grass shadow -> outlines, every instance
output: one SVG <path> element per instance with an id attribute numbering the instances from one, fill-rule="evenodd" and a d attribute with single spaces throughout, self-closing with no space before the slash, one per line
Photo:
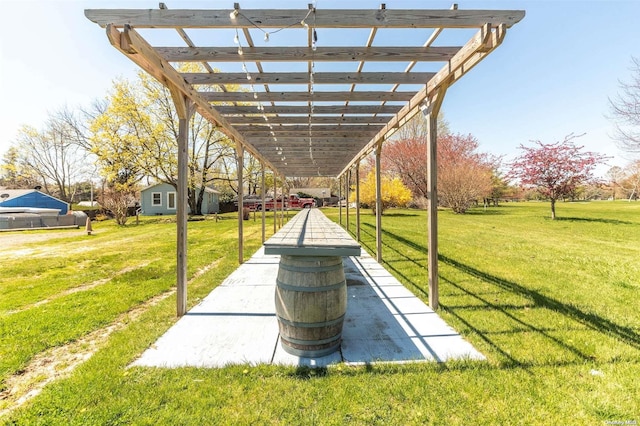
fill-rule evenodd
<path id="1" fill-rule="evenodd" d="M 615 219 L 591 218 L 567 217 L 556 217 L 555 221 L 578 222 L 589 222 L 610 224 L 619 225 L 636 225 L 639 223 L 634 222 L 617 220 Z M 551 218 L 546 218 L 547 220 L 551 220 Z"/>
<path id="2" fill-rule="evenodd" d="M 427 247 L 414 242 L 406 238 L 392 232 L 383 229 L 382 234 L 390 237 L 401 243 L 414 249 L 418 251 L 422 251 L 427 252 Z M 362 225 L 370 228 L 375 229 L 375 225 L 370 224 L 366 223 Z"/>
<path id="3" fill-rule="evenodd" d="M 472 267 L 440 254 L 438 259 L 446 264 L 456 268 L 470 275 L 478 278 L 486 282 L 497 286 L 502 289 L 527 298 L 533 302 L 536 307 L 541 307 L 563 315 L 591 329 L 606 335 L 612 335 L 616 337 L 637 349 L 640 349 L 640 335 L 636 331 L 629 327 L 622 326 L 597 314 L 585 312 L 576 307 L 553 298 L 544 295 L 537 291 L 525 287 L 521 285 L 484 272 Z M 485 302 L 490 306 L 494 305 L 489 302 Z M 478 296 L 473 297 L 483 299 Z M 471 294 L 468 290 L 464 290 Z"/>
<path id="4" fill-rule="evenodd" d="M 329 370 L 325 367 L 298 366 L 293 372 L 288 375 L 291 377 L 300 380 L 309 380 L 313 378 L 324 377 L 328 376 Z"/>
<path id="5" fill-rule="evenodd" d="M 493 284 L 501 290 L 522 296 L 531 301 L 526 305 L 530 308 L 538 307 L 547 309 L 565 316 L 590 329 L 606 335 L 614 336 L 636 349 L 640 349 L 640 334 L 631 327 L 622 326 L 600 315 L 584 311 L 575 306 L 553 298 L 514 282 L 495 276 L 453 259 L 443 254 L 438 254 L 439 261 L 487 283 Z M 508 312 L 509 306 L 494 303 L 470 290 L 463 288 L 460 284 L 446 279 L 440 273 L 440 278 L 445 282 L 470 296 L 479 300 L 489 309 L 499 311 L 517 323 L 523 328 L 543 336 L 559 346 L 570 352 L 580 360 L 589 362 L 593 357 L 584 353 L 574 346 L 560 338 L 554 336 L 544 327 L 539 327 L 527 323 Z M 455 317 L 508 360 L 507 366 L 527 367 L 530 363 L 519 361 L 502 349 L 490 339 L 488 335 L 463 318 L 456 307 L 447 305 L 441 302 L 442 308 Z M 427 247 L 389 231 L 383 230 L 383 235 L 422 253 L 427 253 Z M 391 264 L 385 261 L 385 266 L 389 268 L 394 274 L 428 297 L 427 291 L 416 284 L 412 278 Z M 590 221 L 620 224 L 626 222 L 614 220 L 596 219 Z M 407 257 L 391 246 L 392 250 L 405 258 Z M 370 228 L 376 228 L 371 224 L 363 224 Z"/>
<path id="6" fill-rule="evenodd" d="M 498 210 L 498 208 L 494 207 L 490 208 L 486 209 L 488 210 L 483 210 L 482 208 L 478 208 L 467 210 L 464 214 L 464 215 L 471 216 L 485 216 L 490 215 L 488 216 L 499 215 L 504 215 L 508 212 Z"/>
<path id="7" fill-rule="evenodd" d="M 387 213 L 383 213 L 382 217 L 416 217 L 420 216 L 419 214 L 415 213 L 401 213 L 399 212 L 393 213 L 385 212 Z"/>

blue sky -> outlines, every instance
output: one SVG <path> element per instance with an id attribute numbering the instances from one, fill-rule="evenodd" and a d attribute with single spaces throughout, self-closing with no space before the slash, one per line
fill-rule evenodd
<path id="1" fill-rule="evenodd" d="M 454 132 L 474 134 L 481 144 L 481 150 L 513 158 L 519 145 L 534 140 L 553 142 L 571 133 L 587 133 L 578 142 L 588 148 L 614 157 L 610 164 L 623 165 L 631 158 L 618 150 L 610 137 L 614 128 L 607 118 L 608 98 L 617 94 L 619 80 L 629 80 L 631 56 L 640 57 L 640 0 L 480 1 L 458 1 L 459 9 L 522 9 L 526 11 L 525 19 L 508 31 L 505 43 L 448 90 L 443 106 L 444 114 Z M 22 124 L 41 127 L 49 111 L 55 111 L 64 105 L 89 105 L 95 98 L 103 97 L 117 76 L 133 77 L 137 71 L 136 66 L 110 46 L 103 30 L 84 17 L 84 8 L 158 8 L 158 1 L 64 1 L 0 0 L 4 17 L 0 33 L 0 155 L 5 152 Z M 232 8 L 233 1 L 170 1 L 165 1 L 170 8 Z M 380 1 L 349 1 L 317 0 L 317 8 L 378 8 Z M 449 8 L 452 2 L 433 0 L 428 2 L 389 0 L 386 8 L 400 9 L 416 7 Z M 307 0 L 269 1 L 269 7 L 306 8 Z M 264 8 L 265 1 L 241 1 L 241 8 Z M 392 37 L 379 43 L 394 45 Z"/>

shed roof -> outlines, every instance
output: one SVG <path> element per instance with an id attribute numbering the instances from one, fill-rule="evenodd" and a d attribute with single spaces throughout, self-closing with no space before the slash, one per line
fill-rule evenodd
<path id="1" fill-rule="evenodd" d="M 13 190 L 7 189 L 4 189 L 0 190 L 0 202 L 11 200 L 36 191 L 37 190 L 31 189 L 23 189 Z"/>
<path id="2" fill-rule="evenodd" d="M 110 42 L 120 51 L 168 87 L 175 96 L 190 98 L 199 113 L 220 127 L 223 132 L 276 172 L 284 176 L 339 176 L 370 152 L 419 111 L 425 102 L 436 97 L 485 57 L 503 41 L 507 29 L 523 18 L 524 10 L 435 10 L 427 9 L 393 10 L 383 6 L 378 10 L 354 9 L 286 9 L 244 10 L 236 3 L 233 10 L 169 10 L 162 4 L 159 10 L 85 10 L 86 17 L 106 28 Z M 162 39 L 159 33 L 175 30 L 180 42 L 173 45 L 157 45 L 152 41 Z M 199 62 L 207 72 L 183 73 L 175 66 L 181 62 Z M 385 44 L 381 32 L 393 32 L 393 45 Z M 438 41 L 445 35 L 445 42 Z"/>
<path id="3" fill-rule="evenodd" d="M 161 185 L 170 185 L 170 184 L 162 182 L 161 182 L 154 184 L 141 189 L 141 193 L 152 189 L 157 187 Z M 215 189 L 209 187 L 205 187 L 205 192 L 215 194 L 221 194 L 221 192 Z"/>
<path id="4" fill-rule="evenodd" d="M 4 203 L 2 202 L 13 200 L 27 195 L 36 193 L 43 197 L 51 199 L 64 204 L 68 205 L 68 203 L 55 197 L 38 190 L 34 189 L 2 189 L 0 192 L 0 204 Z"/>

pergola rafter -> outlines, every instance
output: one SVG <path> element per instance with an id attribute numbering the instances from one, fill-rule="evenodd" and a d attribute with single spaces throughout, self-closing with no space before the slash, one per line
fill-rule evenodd
<path id="1" fill-rule="evenodd" d="M 431 258 L 437 250 L 435 175 L 436 117 L 447 89 L 501 44 L 508 28 L 524 18 L 524 10 L 460 10 L 455 6 L 447 10 L 413 9 L 409 10 L 377 9 L 288 9 L 244 10 L 236 3 L 233 10 L 169 10 L 162 4 L 159 10 L 85 10 L 87 17 L 106 29 L 110 44 L 171 90 L 180 118 L 189 117 L 191 108 L 213 123 L 237 145 L 238 162 L 241 166 L 241 153 L 247 152 L 280 177 L 330 176 L 335 177 L 349 176 L 365 156 L 375 153 L 379 172 L 381 144 L 422 109 L 429 123 L 430 171 L 429 229 L 430 281 L 437 283 L 437 261 Z M 187 46 L 153 46 L 138 31 L 151 32 L 157 29 L 175 29 Z M 364 45 L 345 46 L 343 41 L 353 37 L 316 39 L 318 29 L 337 31 L 368 29 L 369 35 Z M 476 33 L 460 46 L 439 45 L 435 42 L 444 32 L 475 28 Z M 396 35 L 397 45 L 378 45 L 379 34 L 391 29 L 404 31 Z M 180 72 L 176 67 L 179 62 L 199 62 L 206 72 Z M 207 30 L 208 45 L 198 46 L 197 41 L 205 38 L 186 34 L 189 29 Z M 417 32 L 425 42 L 415 43 L 410 36 Z M 293 31 L 300 31 L 300 37 L 292 41 Z M 277 33 L 286 29 L 287 36 L 279 37 Z M 403 73 L 397 63 L 407 63 Z M 437 292 L 432 306 L 437 308 Z M 264 44 L 256 35 L 265 36 Z"/>
<path id="2" fill-rule="evenodd" d="M 314 75 L 314 84 L 423 84 L 435 75 L 435 73 L 423 72 L 386 72 L 319 72 Z M 182 76 L 188 84 L 237 84 L 241 85 L 247 83 L 246 73 L 215 73 L 183 73 Z M 273 73 L 260 73 L 253 77 L 256 84 L 309 84 L 309 72 Z"/>

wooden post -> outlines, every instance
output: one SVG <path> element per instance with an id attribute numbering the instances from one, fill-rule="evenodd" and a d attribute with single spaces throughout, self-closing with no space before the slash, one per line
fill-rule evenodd
<path id="1" fill-rule="evenodd" d="M 428 272 L 429 294 L 429 305 L 433 310 L 437 310 L 439 306 L 438 271 L 438 218 L 437 209 L 438 205 L 437 184 L 437 116 L 447 87 L 443 87 L 435 96 L 429 98 L 423 109 L 423 113 L 427 121 L 428 139 L 427 155 L 428 201 Z"/>
<path id="2" fill-rule="evenodd" d="M 361 239 L 360 230 L 361 223 L 360 222 L 360 190 L 359 183 L 360 179 L 359 172 L 359 167 L 360 163 L 359 160 L 356 164 L 356 239 L 359 243 Z"/>
<path id="3" fill-rule="evenodd" d="M 339 190 L 339 224 L 342 225 L 342 176 L 339 176 L 339 186 L 338 184 Z"/>
<path id="4" fill-rule="evenodd" d="M 243 198 L 243 166 L 244 148 L 240 143 L 236 142 L 236 156 L 237 164 L 238 186 L 238 258 L 239 264 L 242 264 L 244 260 L 243 251 L 243 217 L 244 213 Z"/>
<path id="5" fill-rule="evenodd" d="M 351 173 L 350 170 L 346 172 L 345 187 L 346 209 L 346 229 L 348 233 L 350 226 L 349 204 L 350 186 Z"/>
<path id="6" fill-rule="evenodd" d="M 280 223 L 280 227 L 284 226 L 284 220 L 285 192 L 285 179 L 286 179 L 283 175 L 282 178 L 281 199 L 281 206 Z"/>
<path id="7" fill-rule="evenodd" d="M 193 111 L 193 103 L 176 90 L 174 88 L 171 93 L 179 118 L 178 151 L 178 167 L 176 219 L 177 227 L 176 253 L 177 261 L 176 275 L 177 273 L 176 294 L 177 316 L 180 317 L 186 313 L 187 308 L 187 208 L 188 156 L 188 141 L 189 121 Z"/>
<path id="8" fill-rule="evenodd" d="M 376 259 L 378 262 L 382 262 L 382 249 L 381 226 L 382 200 L 381 202 L 381 157 L 382 141 L 376 146 L 375 157 L 376 183 Z"/>
<path id="9" fill-rule="evenodd" d="M 265 168 L 264 163 L 262 163 L 261 172 L 261 191 L 262 213 L 262 218 L 261 229 L 262 243 L 264 243 L 266 238 L 265 237 L 265 228 L 266 212 L 264 207 L 265 205 Z"/>
<path id="10" fill-rule="evenodd" d="M 288 223 L 289 219 L 289 209 L 290 211 L 289 205 L 286 209 L 286 220 Z M 287 187 L 287 198 L 286 196 L 287 204 L 290 197 L 290 189 L 291 188 Z M 285 203 L 283 198 L 283 212 L 285 209 Z"/>
<path id="11" fill-rule="evenodd" d="M 273 177 L 273 193 L 274 207 L 273 212 L 274 210 L 273 223 L 273 231 L 275 235 L 277 228 L 277 210 L 275 207 L 275 200 L 277 192 L 277 185 L 276 180 L 277 182 L 277 177 L 275 171 L 272 171 Z"/>

